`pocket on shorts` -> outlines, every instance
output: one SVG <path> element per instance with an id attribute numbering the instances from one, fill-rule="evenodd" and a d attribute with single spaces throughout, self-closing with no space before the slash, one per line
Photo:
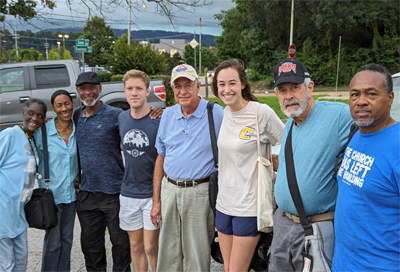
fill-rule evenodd
<path id="1" fill-rule="evenodd" d="M 203 183 L 199 185 L 195 186 L 196 193 L 199 195 L 204 196 L 208 196 L 209 192 L 209 186 L 208 182 L 204 183 Z"/>

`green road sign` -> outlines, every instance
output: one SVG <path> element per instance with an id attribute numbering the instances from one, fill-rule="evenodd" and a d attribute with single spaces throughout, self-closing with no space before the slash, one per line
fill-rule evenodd
<path id="1" fill-rule="evenodd" d="M 89 40 L 87 39 L 76 39 L 76 45 L 79 46 L 89 46 Z"/>
<path id="2" fill-rule="evenodd" d="M 92 53 L 92 46 L 74 46 L 74 52 Z"/>

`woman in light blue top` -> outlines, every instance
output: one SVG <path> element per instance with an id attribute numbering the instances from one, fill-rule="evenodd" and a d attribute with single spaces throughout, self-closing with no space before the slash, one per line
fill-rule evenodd
<path id="1" fill-rule="evenodd" d="M 58 222 L 57 226 L 46 231 L 43 248 L 42 261 L 42 271 L 70 271 L 70 259 L 73 237 L 73 232 L 75 217 L 75 196 L 74 181 L 77 177 L 78 173 L 78 165 L 77 150 L 75 134 L 75 127 L 71 118 L 73 113 L 73 102 L 69 92 L 63 90 L 59 90 L 52 94 L 51 101 L 52 107 L 57 116 L 46 124 L 46 129 L 48 145 L 50 182 L 49 186 L 54 195 L 55 203 L 58 209 Z M 41 129 L 34 134 L 37 139 L 40 160 L 39 171 L 43 177 L 40 181 L 40 187 L 46 188 L 44 181 L 43 150 Z"/>
<path id="2" fill-rule="evenodd" d="M 45 103 L 39 99 L 31 98 L 26 102 L 22 111 L 23 117 L 23 125 L 5 129 L 0 132 L 0 271 L 26 271 L 28 255 L 28 247 L 27 232 L 28 224 L 25 217 L 24 206 L 30 199 L 34 182 L 37 178 L 37 170 L 39 162 L 36 145 L 37 141 L 33 136 L 35 131 L 41 126 L 45 119 L 47 108 Z"/>

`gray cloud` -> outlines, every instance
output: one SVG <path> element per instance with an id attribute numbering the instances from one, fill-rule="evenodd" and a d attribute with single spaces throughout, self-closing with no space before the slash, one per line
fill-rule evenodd
<path id="1" fill-rule="evenodd" d="M 214 20 L 213 16 L 221 11 L 236 6 L 231 0 L 217 0 L 211 5 L 197 8 L 189 12 L 183 12 L 179 11 L 175 13 L 178 19 L 174 22 L 175 30 L 166 17 L 155 13 L 156 3 L 147 3 L 147 8 L 138 7 L 139 11 L 132 9 L 132 18 L 133 24 L 131 28 L 133 30 L 141 29 L 150 30 L 163 30 L 170 31 L 191 32 L 195 31 L 199 33 L 199 26 L 195 26 L 199 23 L 199 16 L 203 21 L 201 22 L 207 26 L 201 28 L 203 34 L 220 35 L 223 29 L 218 25 L 218 21 Z M 57 6 L 53 11 L 44 8 L 39 10 L 39 14 L 50 22 L 54 22 L 54 26 L 48 22 L 39 22 L 35 21 L 29 22 L 37 27 L 36 31 L 47 28 L 56 27 L 82 27 L 89 16 L 87 9 L 84 5 L 78 5 L 75 0 L 73 7 L 77 12 L 69 10 L 64 1 L 57 2 Z M 124 7 L 119 7 L 112 10 L 106 15 L 110 18 L 106 22 L 113 28 L 128 29 L 128 16 L 127 5 Z M 27 23 L 20 22 L 17 28 L 29 29 L 36 30 Z M 11 17 L 7 16 L 10 22 Z"/>

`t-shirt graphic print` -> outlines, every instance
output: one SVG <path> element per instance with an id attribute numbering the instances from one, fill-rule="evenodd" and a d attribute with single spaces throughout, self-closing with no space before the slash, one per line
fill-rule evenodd
<path id="1" fill-rule="evenodd" d="M 134 157 L 137 157 L 142 155 L 146 152 L 144 150 L 143 152 L 143 147 L 148 147 L 149 145 L 149 139 L 146 133 L 143 131 L 139 129 L 132 129 L 127 132 L 123 138 L 124 151 L 126 147 L 126 152 L 130 155 Z"/>
<path id="2" fill-rule="evenodd" d="M 150 113 L 139 119 L 134 119 L 131 115 L 131 110 L 127 110 L 119 115 L 118 119 L 120 139 L 123 146 L 123 151 L 125 159 L 125 170 L 124 177 L 121 188 L 121 195 L 127 197 L 143 199 L 152 197 L 153 193 L 153 175 L 155 163 L 158 154 L 155 145 L 160 119 L 152 120 L 149 116 Z"/>

